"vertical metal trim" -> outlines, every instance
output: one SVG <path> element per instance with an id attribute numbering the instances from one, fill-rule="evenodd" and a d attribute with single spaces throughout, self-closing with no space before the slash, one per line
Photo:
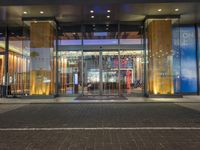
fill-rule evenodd
<path id="1" fill-rule="evenodd" d="M 196 23 L 195 28 L 195 35 L 196 49 L 196 63 L 197 67 L 196 65 L 197 71 L 197 94 L 200 95 L 200 79 L 198 78 L 200 78 L 199 74 L 200 76 L 199 62 L 199 43 L 200 45 L 199 40 L 198 30 L 198 26 Z"/>
<path id="2" fill-rule="evenodd" d="M 59 94 L 59 85 L 58 74 L 59 76 L 58 67 L 58 46 L 59 42 L 57 41 L 59 41 L 58 30 L 58 25 L 56 22 L 56 69 L 55 67 L 56 71 L 56 84 L 55 95 L 58 96 Z"/>
<path id="3" fill-rule="evenodd" d="M 83 49 L 84 51 L 83 38 L 83 24 L 81 24 L 81 35 L 82 33 L 81 38 L 81 55 L 82 53 L 81 60 L 81 80 L 82 84 L 81 82 L 82 86 L 82 93 L 81 94 L 83 97 L 84 93 L 84 85 L 83 78 L 84 78 L 83 74 L 84 70 L 83 71 L 84 67 L 83 69 L 84 65 L 83 67 L 84 56 Z"/>
<path id="4" fill-rule="evenodd" d="M 120 45 L 120 35 L 119 37 L 120 33 L 120 22 L 118 22 L 118 36 L 117 34 L 118 42 L 118 94 L 119 96 L 122 95 L 121 90 L 121 85 L 120 81 L 121 83 L 120 74 L 120 63 L 121 65 L 120 56 L 120 48 L 121 50 Z"/>
<path id="5" fill-rule="evenodd" d="M 146 37 L 146 23 L 145 25 L 146 21 L 146 19 L 143 23 L 143 31 L 142 29 L 143 35 L 143 45 L 144 59 L 144 74 L 143 72 L 144 76 L 143 74 L 144 80 L 144 91 L 143 92 L 144 96 L 147 96 L 148 95 L 147 88 L 147 52 Z"/>
<path id="6" fill-rule="evenodd" d="M 9 50 L 9 30 L 7 25 L 6 29 L 6 33 L 5 46 L 5 59 L 4 64 L 5 70 L 4 75 L 5 73 L 5 79 L 6 93 L 5 92 L 6 95 L 5 96 L 9 95 L 8 94 L 8 81 L 9 83 L 8 76 L 9 78 L 8 73 L 8 60 L 9 56 L 8 58 Z"/>
<path id="7" fill-rule="evenodd" d="M 103 70 L 102 59 L 102 49 L 100 49 L 99 54 L 99 69 L 100 73 L 99 71 L 100 75 L 100 79 L 99 82 L 100 80 L 100 85 L 99 94 L 102 95 L 103 95 L 103 78 L 102 80 L 103 76 L 102 74 Z"/>

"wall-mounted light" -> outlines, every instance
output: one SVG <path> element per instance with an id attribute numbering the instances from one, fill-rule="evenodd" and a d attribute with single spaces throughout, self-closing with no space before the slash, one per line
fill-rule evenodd
<path id="1" fill-rule="evenodd" d="M 90 10 L 90 13 L 94 13 L 94 10 Z"/>
<path id="2" fill-rule="evenodd" d="M 27 14 L 27 11 L 24 11 L 23 14 Z"/>
<path id="3" fill-rule="evenodd" d="M 40 11 L 40 14 L 44 14 L 44 11 Z"/>
<path id="4" fill-rule="evenodd" d="M 107 18 L 110 18 L 110 15 L 107 15 Z"/>
<path id="5" fill-rule="evenodd" d="M 156 10 L 159 12 L 160 12 L 163 10 L 161 9 Z"/>
<path id="6" fill-rule="evenodd" d="M 178 12 L 179 10 L 180 9 L 176 8 L 175 11 Z"/>
<path id="7" fill-rule="evenodd" d="M 92 18 L 94 18 L 93 14 L 91 17 Z"/>
<path id="8" fill-rule="evenodd" d="M 112 10 L 107 10 L 108 13 L 112 12 L 110 11 Z"/>

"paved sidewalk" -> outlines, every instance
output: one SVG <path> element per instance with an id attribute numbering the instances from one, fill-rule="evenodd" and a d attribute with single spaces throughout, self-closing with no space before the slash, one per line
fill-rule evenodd
<path id="1" fill-rule="evenodd" d="M 199 150 L 200 144 L 200 103 L 76 103 L 70 103 L 60 104 L 0 104 L 0 150 L 135 150 Z"/>
<path id="2" fill-rule="evenodd" d="M 6 103 L 10 104 L 23 103 L 27 104 L 32 103 L 109 103 L 107 102 L 112 103 L 153 103 L 157 102 L 162 103 L 199 103 L 200 101 L 200 96 L 185 96 L 182 98 L 155 98 L 137 97 L 127 97 L 127 100 L 76 100 L 75 101 L 76 97 L 60 97 L 49 99 L 29 99 L 11 98 L 0 98 L 0 104 L 4 104 Z"/>

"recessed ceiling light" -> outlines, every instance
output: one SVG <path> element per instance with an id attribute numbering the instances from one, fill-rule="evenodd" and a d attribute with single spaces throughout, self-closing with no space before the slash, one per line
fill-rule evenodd
<path id="1" fill-rule="evenodd" d="M 94 10 L 90 10 L 90 13 L 94 13 Z"/>
<path id="2" fill-rule="evenodd" d="M 108 16 L 107 14 L 107 18 L 110 18 L 109 14 Z"/>
<path id="3" fill-rule="evenodd" d="M 112 12 L 110 11 L 112 10 L 107 10 L 108 13 Z"/>
<path id="4" fill-rule="evenodd" d="M 27 14 L 27 11 L 24 11 L 23 14 Z"/>
<path id="5" fill-rule="evenodd" d="M 163 11 L 161 10 L 163 9 L 158 9 L 159 12 Z"/>
<path id="6" fill-rule="evenodd" d="M 176 12 L 180 10 L 178 9 L 177 7 L 175 10 Z"/>
<path id="7" fill-rule="evenodd" d="M 44 14 L 44 12 L 42 11 L 40 11 L 40 14 Z"/>
<path id="8" fill-rule="evenodd" d="M 92 18 L 94 18 L 93 14 L 91 17 Z"/>

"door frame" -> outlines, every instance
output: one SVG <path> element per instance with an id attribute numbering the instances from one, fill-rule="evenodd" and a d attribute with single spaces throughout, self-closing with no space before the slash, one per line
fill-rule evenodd
<path id="1" fill-rule="evenodd" d="M 83 50 L 82 53 L 82 84 L 83 86 L 82 91 L 82 95 L 88 96 L 88 94 L 85 94 L 84 91 L 84 83 L 83 79 L 84 77 L 83 73 L 84 61 L 84 52 L 99 52 L 99 88 L 100 86 L 99 91 L 98 93 L 100 94 L 92 94 L 91 96 L 118 96 L 120 95 L 120 70 L 119 72 L 120 66 L 120 54 L 118 49 L 104 49 L 106 50 L 102 49 L 93 49 L 91 50 Z M 117 67 L 118 73 L 118 87 L 117 91 L 118 91 L 117 93 L 113 95 L 114 94 L 104 94 L 103 91 L 103 69 L 102 56 L 103 52 L 107 52 L 109 51 L 114 51 L 118 53 L 118 69 Z"/>

